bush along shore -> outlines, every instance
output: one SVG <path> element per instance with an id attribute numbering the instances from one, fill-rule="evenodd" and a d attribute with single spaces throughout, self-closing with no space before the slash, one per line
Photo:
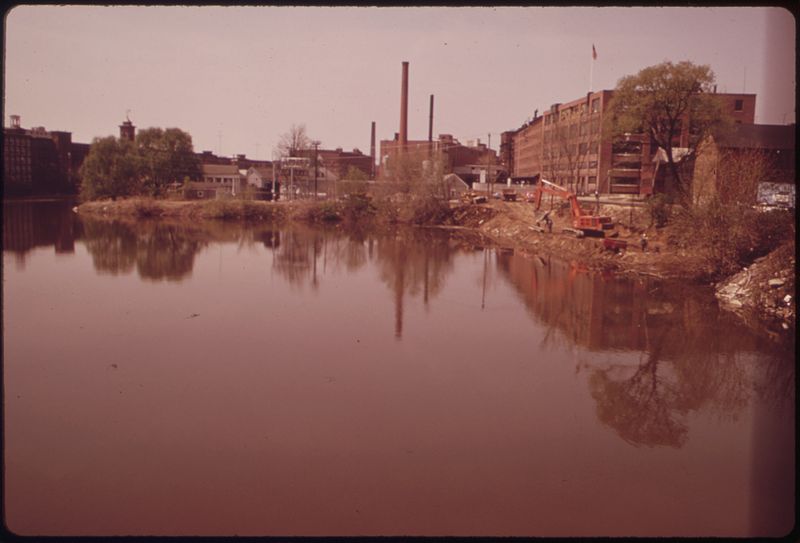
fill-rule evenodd
<path id="1" fill-rule="evenodd" d="M 663 206 L 653 207 L 602 206 L 599 212 L 614 217 L 617 239 L 627 242 L 627 250 L 609 251 L 598 238 L 577 238 L 560 232 L 570 225 L 569 209 L 558 205 L 550 215 L 553 220 L 552 232 L 544 232 L 536 223 L 537 214 L 531 203 L 491 201 L 485 204 L 454 204 L 431 197 L 397 194 L 374 200 L 357 194 L 341 200 L 306 200 L 271 202 L 236 199 L 190 201 L 135 198 L 86 202 L 76 209 L 81 215 L 140 219 L 159 218 L 181 220 L 267 221 L 274 222 L 297 221 L 321 224 L 391 225 L 400 224 L 451 229 L 476 235 L 484 243 L 532 254 L 553 254 L 565 259 L 579 261 L 589 268 L 610 270 L 620 273 L 690 281 L 715 287 L 722 306 L 732 310 L 749 321 L 768 322 L 771 329 L 794 332 L 795 318 L 794 250 L 795 246 L 794 213 L 786 211 L 723 213 L 717 209 L 712 216 L 707 210 L 688 211 L 681 209 L 665 213 Z M 646 247 L 640 242 L 646 237 Z"/>

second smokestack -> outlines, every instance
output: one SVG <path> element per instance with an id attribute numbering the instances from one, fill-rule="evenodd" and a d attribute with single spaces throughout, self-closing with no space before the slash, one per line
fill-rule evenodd
<path id="1" fill-rule="evenodd" d="M 408 111 L 408 67 L 409 63 L 403 60 L 402 65 L 401 104 L 399 138 L 400 144 L 402 149 L 405 149 L 408 139 L 407 129 Z"/>

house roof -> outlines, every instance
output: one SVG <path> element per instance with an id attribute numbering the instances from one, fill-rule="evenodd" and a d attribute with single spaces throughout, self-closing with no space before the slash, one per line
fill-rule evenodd
<path id="1" fill-rule="evenodd" d="M 795 149 L 795 125 L 740 124 L 736 124 L 730 132 L 722 135 L 718 139 L 720 147 L 731 148 L 774 149 Z"/>
<path id="2" fill-rule="evenodd" d="M 202 164 L 202 171 L 203 175 L 239 175 L 239 172 L 237 166 L 232 164 Z"/>
<path id="3" fill-rule="evenodd" d="M 251 171 L 257 173 L 260 177 L 265 178 L 265 177 L 272 178 L 273 169 L 271 168 L 260 166 L 252 166 L 248 171 L 248 175 Z"/>

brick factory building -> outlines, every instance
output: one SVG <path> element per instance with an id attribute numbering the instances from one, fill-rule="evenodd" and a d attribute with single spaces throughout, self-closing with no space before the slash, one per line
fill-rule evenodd
<path id="1" fill-rule="evenodd" d="M 320 149 L 308 148 L 310 149 L 301 150 L 296 153 L 298 157 L 307 158 L 312 169 L 314 166 L 314 158 L 315 152 L 318 158 L 317 168 L 324 168 L 334 179 L 344 179 L 351 167 L 356 169 L 363 173 L 367 178 L 371 178 L 372 174 L 372 157 L 364 154 L 356 148 L 351 151 L 345 151 L 341 148 L 331 149 Z"/>
<path id="2" fill-rule="evenodd" d="M 4 168 L 3 185 L 4 195 L 55 194 L 75 194 L 78 186 L 78 172 L 83 161 L 88 153 L 89 144 L 72 143 L 72 133 L 61 131 L 48 131 L 43 127 L 25 129 L 20 126 L 20 116 L 11 115 L 11 126 L 4 128 L 4 139 L 3 148 Z"/>
<path id="3" fill-rule="evenodd" d="M 654 159 L 657 148 L 646 135 L 632 134 L 613 141 L 602 133 L 603 119 L 613 95 L 613 90 L 601 90 L 563 104 L 557 102 L 541 115 L 536 111 L 533 117 L 516 130 L 504 132 L 501 136 L 500 157 L 513 182 L 532 182 L 542 177 L 571 189 L 578 193 L 627 194 L 647 195 L 660 189 Z M 754 124 L 755 94 L 714 94 L 722 101 L 724 109 L 737 124 Z M 688 125 L 675 143 L 677 147 L 688 147 Z"/>
<path id="4" fill-rule="evenodd" d="M 480 171 L 486 171 L 488 166 L 493 173 L 497 172 L 498 157 L 497 153 L 479 140 L 474 141 L 468 141 L 466 145 L 460 142 L 450 134 L 440 134 L 436 140 L 408 140 L 404 147 L 400 142 L 397 132 L 393 140 L 384 140 L 380 141 L 381 174 L 385 176 L 390 171 L 392 162 L 403 152 L 413 156 L 415 160 L 423 160 L 429 157 L 440 157 L 443 164 L 443 174 L 455 173 L 461 178 L 471 184 L 479 179 Z"/>

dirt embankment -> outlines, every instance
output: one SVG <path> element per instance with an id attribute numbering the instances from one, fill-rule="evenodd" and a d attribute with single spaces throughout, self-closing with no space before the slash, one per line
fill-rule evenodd
<path id="1" fill-rule="evenodd" d="M 650 227 L 646 209 L 615 206 L 601 206 L 600 213 L 612 216 L 617 224 L 615 237 L 610 239 L 622 241 L 628 246 L 624 249 L 616 251 L 605 248 L 603 238 L 591 237 L 578 238 L 570 233 L 564 233 L 562 229 L 571 227 L 571 218 L 566 212 L 555 209 L 549 214 L 553 222 L 552 231 L 541 231 L 535 221 L 542 213 L 534 210 L 534 205 L 521 202 L 493 201 L 487 204 L 464 206 L 453 211 L 452 223 L 460 227 L 474 228 L 500 245 L 532 252 L 547 252 L 569 259 L 577 259 L 595 268 L 613 269 L 625 273 L 649 275 L 664 278 L 682 278 L 694 280 L 700 277 L 702 268 L 700 258 L 685 251 L 680 251 L 667 247 L 663 234 Z M 647 247 L 642 249 L 641 242 L 643 233 L 647 236 Z"/>

